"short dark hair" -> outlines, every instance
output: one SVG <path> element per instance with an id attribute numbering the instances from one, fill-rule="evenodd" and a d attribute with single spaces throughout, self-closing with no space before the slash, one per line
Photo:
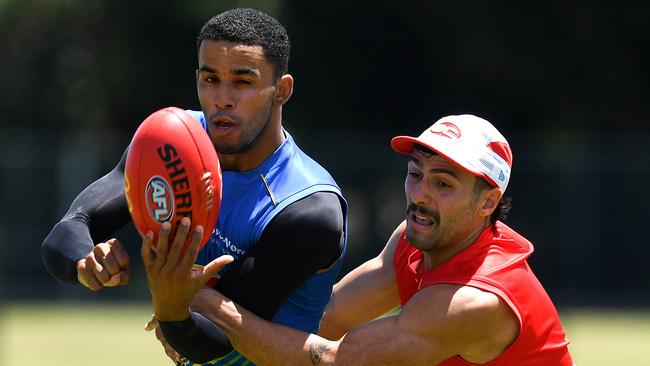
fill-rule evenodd
<path id="1" fill-rule="evenodd" d="M 490 221 L 493 225 L 497 220 L 504 221 L 506 220 L 511 209 L 512 208 L 511 197 L 506 197 L 502 196 L 497 206 L 490 216 Z M 476 181 L 474 187 L 474 192 L 477 197 L 481 192 L 485 190 L 494 188 L 484 179 L 480 177 L 476 177 Z"/>
<path id="2" fill-rule="evenodd" d="M 267 59 L 274 69 L 274 78 L 277 79 L 288 72 L 288 63 L 290 48 L 290 42 L 285 28 L 274 18 L 269 15 L 257 10 L 248 8 L 236 8 L 219 14 L 207 21 L 199 33 L 197 40 L 197 51 L 204 40 L 224 41 L 238 43 L 251 46 L 261 46 Z"/>

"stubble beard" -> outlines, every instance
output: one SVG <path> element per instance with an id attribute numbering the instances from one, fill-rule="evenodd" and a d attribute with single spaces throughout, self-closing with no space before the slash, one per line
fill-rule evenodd
<path id="1" fill-rule="evenodd" d="M 407 224 L 406 239 L 411 246 L 424 251 L 434 248 L 439 240 L 440 234 L 440 217 L 438 212 L 427 209 L 427 208 L 410 203 L 407 208 Z M 435 226 L 434 231 L 428 235 L 421 234 L 415 231 L 411 226 L 410 220 L 408 218 L 412 212 L 419 212 L 432 218 Z"/>
<path id="2" fill-rule="evenodd" d="M 455 211 L 448 214 L 443 221 L 438 212 L 429 210 L 425 208 L 410 204 L 407 210 L 407 218 L 415 206 L 415 212 L 420 212 L 434 218 L 435 229 L 430 234 L 425 235 L 415 232 L 410 226 L 408 219 L 407 224 L 406 239 L 411 246 L 422 251 L 430 251 L 453 244 L 455 240 L 462 240 L 455 237 L 456 232 L 451 232 L 451 230 L 457 231 L 459 227 L 465 225 L 473 210 L 476 201 L 473 201 Z"/>
<path id="3" fill-rule="evenodd" d="M 246 124 L 249 128 L 242 128 L 241 135 L 237 142 L 231 144 L 227 144 L 219 140 L 213 141 L 213 144 L 218 154 L 240 154 L 249 151 L 257 145 L 262 137 L 266 132 L 270 124 L 272 104 L 273 100 L 269 98 L 264 109 L 262 110 L 251 119 L 251 123 Z M 262 123 L 256 123 L 260 121 Z"/>

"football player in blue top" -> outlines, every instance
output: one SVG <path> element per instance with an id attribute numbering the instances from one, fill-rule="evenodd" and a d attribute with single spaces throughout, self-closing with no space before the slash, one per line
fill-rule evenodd
<path id="1" fill-rule="evenodd" d="M 204 24 L 197 39 L 198 57 L 196 84 L 202 111 L 190 111 L 207 131 L 218 154 L 223 173 L 223 197 L 216 227 L 207 244 L 198 255 L 197 264 L 205 265 L 224 254 L 231 255 L 235 260 L 221 271 L 214 288 L 265 319 L 308 332 L 317 332 L 322 314 L 341 266 L 346 244 L 347 205 L 338 186 L 328 172 L 303 152 L 282 125 L 282 108 L 293 92 L 293 77 L 288 73 L 289 39 L 283 26 L 273 17 L 253 9 L 233 9 L 217 15 Z M 130 220 L 124 193 L 124 154 L 116 167 L 79 194 L 64 217 L 54 227 L 42 245 L 42 257 L 50 273 L 62 281 L 81 284 L 95 291 L 101 288 L 127 284 L 130 276 L 129 258 L 120 241 L 111 236 Z M 169 356 L 179 364 L 252 365 L 250 361 L 233 349 L 224 333 L 212 322 L 188 309 L 189 303 L 179 312 L 170 303 L 159 300 L 152 289 L 155 317 L 151 324 Z M 178 235 L 202 229 L 185 220 L 181 224 Z M 167 240 L 170 228 L 164 224 L 159 236 Z"/>

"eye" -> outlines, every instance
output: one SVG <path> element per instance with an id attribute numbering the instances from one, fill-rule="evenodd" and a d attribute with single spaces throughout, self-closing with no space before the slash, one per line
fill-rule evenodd
<path id="1" fill-rule="evenodd" d="M 204 81 L 208 83 L 215 83 L 219 81 L 219 79 L 213 76 L 209 76 L 204 78 Z"/>
<path id="2" fill-rule="evenodd" d="M 446 182 L 442 181 L 437 181 L 434 183 L 437 187 L 442 188 L 448 188 L 452 186 Z"/>
<path id="3" fill-rule="evenodd" d="M 237 82 L 235 83 L 243 85 L 249 85 L 253 83 L 249 80 L 245 79 L 239 79 L 235 81 Z"/>

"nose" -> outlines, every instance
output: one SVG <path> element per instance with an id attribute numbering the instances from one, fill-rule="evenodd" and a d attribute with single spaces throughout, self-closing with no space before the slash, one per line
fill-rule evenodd
<path id="1" fill-rule="evenodd" d="M 419 205 L 427 205 L 430 201 L 430 196 L 426 188 L 426 185 L 424 181 L 420 181 L 411 185 L 409 194 L 412 203 Z"/>
<path id="2" fill-rule="evenodd" d="M 216 90 L 213 103 L 218 109 L 223 110 L 231 109 L 235 106 L 235 102 L 233 96 L 231 88 L 223 84 L 216 88 Z"/>

